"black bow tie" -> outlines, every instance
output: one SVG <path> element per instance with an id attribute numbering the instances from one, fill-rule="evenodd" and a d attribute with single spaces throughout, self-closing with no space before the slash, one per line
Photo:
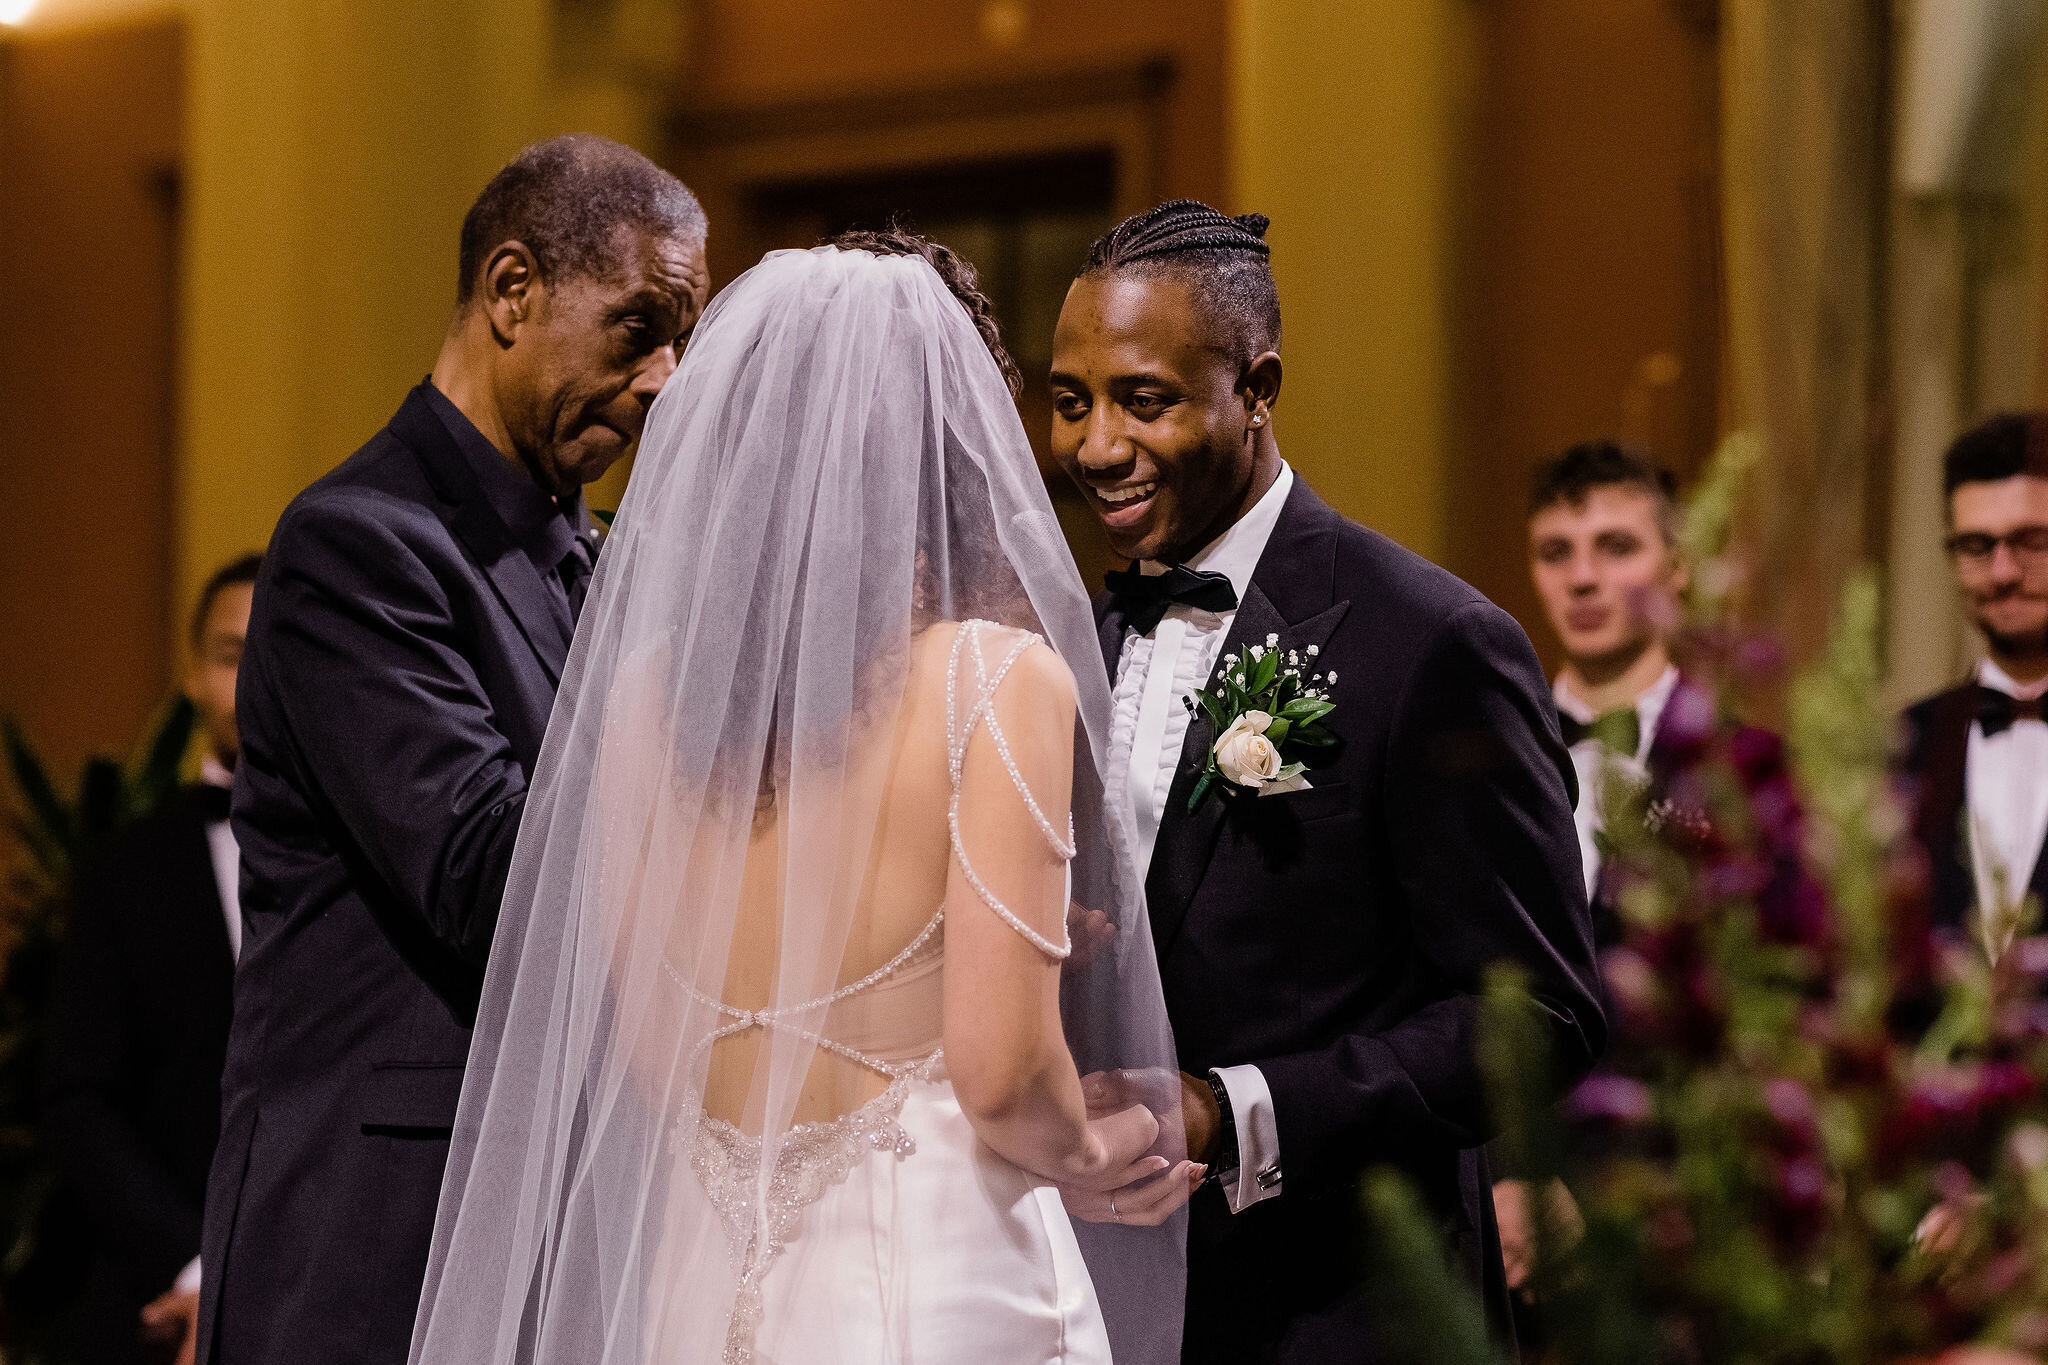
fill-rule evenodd
<path id="1" fill-rule="evenodd" d="M 1171 605 L 1178 604 L 1214 613 L 1235 610 L 1239 600 L 1228 576 L 1220 573 L 1193 570 L 1178 564 L 1162 574 L 1145 575 L 1135 565 L 1127 570 L 1107 572 L 1104 580 L 1116 609 L 1122 613 L 1127 624 L 1141 635 L 1151 633 Z"/>
<path id="2" fill-rule="evenodd" d="M 198 802 L 205 819 L 212 823 L 229 819 L 232 789 L 208 783 L 200 783 L 198 791 Z"/>
<path id="3" fill-rule="evenodd" d="M 2043 698 L 2019 699 L 1995 688 L 1979 685 L 1976 691 L 1976 719 L 1987 739 L 2005 730 L 2019 720 L 2044 720 Z"/>

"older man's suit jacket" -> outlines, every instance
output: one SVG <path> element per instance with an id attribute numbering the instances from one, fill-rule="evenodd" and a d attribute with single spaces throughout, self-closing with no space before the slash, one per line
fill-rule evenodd
<path id="1" fill-rule="evenodd" d="M 1475 1046 L 1485 970 L 1496 962 L 1519 966 L 1543 1009 L 1562 1084 L 1585 1073 L 1605 1041 L 1592 938 L 1572 814 L 1573 780 L 1540 664 L 1519 626 L 1467 585 L 1382 536 L 1343 520 L 1297 479 L 1225 640 L 1228 653 L 1278 634 L 1282 648 L 1320 647 L 1316 665 L 1337 672 L 1329 725 L 1341 743 L 1310 771 L 1311 789 L 1284 795 L 1211 799 L 1191 815 L 1186 803 L 1214 735 L 1199 715 L 1190 724 L 1145 888 L 1182 1069 L 1256 1063 L 1271 1088 L 1277 1118 L 1283 1192 L 1233 1215 L 1213 1182 L 1198 1192 L 1192 1209 L 1186 1361 L 1325 1364 L 1382 1359 L 1379 1317 L 1363 1282 L 1360 1176 L 1381 1163 L 1406 1172 L 1504 1335 L 1512 1332 L 1482 1145 L 1494 1132 Z M 1097 608 L 1104 656 L 1113 672 L 1125 626 L 1106 598 Z"/>
<path id="2" fill-rule="evenodd" d="M 204 1230 L 200 1356 L 227 1365 L 365 1365 L 406 1359 L 481 979 L 520 817 L 570 638 L 541 571 L 513 539 L 421 387 L 359 452 L 296 499 L 280 520 L 257 588 L 237 699 L 243 749 L 231 818 L 244 857 L 241 901 L 246 923 L 225 1076 L 221 1136 L 209 1183 Z"/>

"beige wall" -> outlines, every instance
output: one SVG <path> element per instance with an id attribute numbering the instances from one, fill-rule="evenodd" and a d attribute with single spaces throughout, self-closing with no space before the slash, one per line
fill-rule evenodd
<path id="1" fill-rule="evenodd" d="M 1238 0 L 1234 16 L 1233 210 L 1268 213 L 1284 321 L 1285 382 L 1274 425 L 1281 451 L 1339 510 L 1437 559 L 1449 546 L 1448 482 L 1454 339 L 1451 326 L 1462 140 L 1475 34 L 1474 9 L 1466 0 L 1422 0 L 1396 5 L 1340 0 Z"/>
<path id="2" fill-rule="evenodd" d="M 277 514 L 299 489 L 353 451 L 391 415 L 406 390 L 429 370 L 452 308 L 459 217 L 482 184 L 517 149 L 543 130 L 549 62 L 546 0 L 350 0 L 194 0 L 191 15 L 182 449 L 176 521 L 178 602 L 187 602 L 210 565 L 265 542 Z"/>
<path id="3" fill-rule="evenodd" d="M 172 684 L 177 634 L 168 586 L 171 552 L 167 508 L 172 484 L 176 167 L 179 148 L 180 30 L 162 20 L 118 27 L 32 26 L 16 34 L 0 30 L 0 480 L 13 496 L 0 549 L 0 710 L 15 715 L 67 785 L 88 753 L 123 754 Z"/>

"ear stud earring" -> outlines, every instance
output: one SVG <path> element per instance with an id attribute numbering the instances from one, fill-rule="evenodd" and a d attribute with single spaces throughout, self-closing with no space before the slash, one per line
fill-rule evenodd
<path id="1" fill-rule="evenodd" d="M 1255 426 L 1263 425 L 1265 419 L 1263 414 L 1254 414 L 1251 418 L 1251 424 Z"/>

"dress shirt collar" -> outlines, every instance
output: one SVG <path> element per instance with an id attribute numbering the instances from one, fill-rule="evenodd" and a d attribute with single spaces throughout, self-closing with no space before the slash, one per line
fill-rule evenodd
<path id="1" fill-rule="evenodd" d="M 520 548 L 544 574 L 552 574 L 572 548 L 587 519 L 580 491 L 561 501 L 546 492 L 534 479 L 497 449 L 462 411 L 430 381 L 423 386 L 428 400 L 482 486 L 486 498 Z"/>
<path id="2" fill-rule="evenodd" d="M 1652 684 L 1636 697 L 1634 703 L 1639 723 L 1638 758 L 1644 756 L 1654 741 L 1657 726 L 1680 679 L 1679 669 L 1674 665 L 1668 667 Z M 1553 683 L 1553 697 L 1559 710 L 1584 724 L 1591 725 L 1597 718 L 1598 713 L 1568 688 L 1562 672 Z"/>
<path id="3" fill-rule="evenodd" d="M 1220 573 L 1228 577 L 1240 601 L 1244 598 L 1255 570 L 1281 514 L 1294 481 L 1291 469 L 1283 460 L 1281 469 L 1273 484 L 1249 510 L 1218 537 L 1186 561 L 1188 569 Z M 1146 574 L 1162 574 L 1170 566 L 1156 561 L 1140 561 L 1140 571 Z"/>
<path id="4" fill-rule="evenodd" d="M 202 756 L 199 773 L 199 780 L 203 784 L 224 789 L 231 789 L 233 784 L 233 774 L 212 752 Z"/>
<path id="5" fill-rule="evenodd" d="M 2048 694 L 2048 679 L 2029 685 L 2020 684 L 1993 661 L 1987 658 L 1979 661 L 1977 676 L 1979 684 L 2020 700 L 2028 700 Z"/>

